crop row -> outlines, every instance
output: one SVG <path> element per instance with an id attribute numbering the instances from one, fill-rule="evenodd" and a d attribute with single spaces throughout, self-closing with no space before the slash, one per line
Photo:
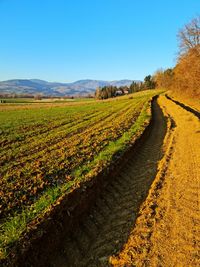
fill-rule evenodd
<path id="1" fill-rule="evenodd" d="M 137 119 L 145 102 L 150 97 L 144 97 L 125 100 L 107 102 L 99 104 L 95 103 L 85 107 L 85 114 L 79 111 L 80 114 L 74 113 L 70 120 L 68 115 L 65 122 L 64 116 L 60 116 L 57 109 L 53 117 L 59 119 L 54 124 L 50 117 L 50 125 L 47 117 L 45 125 L 41 124 L 35 119 L 35 124 L 28 116 L 29 128 L 26 124 L 27 136 L 22 140 L 14 140 L 10 147 L 1 151 L 0 192 L 1 203 L 0 204 L 0 217 L 4 218 L 17 212 L 21 212 L 24 208 L 34 203 L 48 188 L 61 185 L 69 182 L 74 178 L 71 173 L 85 163 L 93 160 L 109 143 L 118 139 L 131 127 Z M 20 133 L 20 126 L 15 130 Z M 38 125 L 37 126 L 34 133 L 34 125 Z M 44 130 L 46 124 L 48 131 Z"/>
<path id="2" fill-rule="evenodd" d="M 71 106 L 64 105 L 41 108 L 29 107 L 20 109 L 20 107 L 13 110 L 5 109 L 2 113 L 0 110 L 0 118 L 2 122 L 0 129 L 1 133 L 0 138 L 0 231 L 0 260 L 5 258 L 11 251 L 16 241 L 23 240 L 20 239 L 31 226 L 35 227 L 34 222 L 39 222 L 41 218 L 47 218 L 48 212 L 61 202 L 63 197 L 86 181 L 92 179 L 102 171 L 108 168 L 113 161 L 120 156 L 135 139 L 138 136 L 142 133 L 145 127 L 149 122 L 150 115 L 149 110 L 151 97 L 158 92 L 149 91 L 129 96 L 107 101 L 91 101 L 91 103 L 82 103 Z"/>

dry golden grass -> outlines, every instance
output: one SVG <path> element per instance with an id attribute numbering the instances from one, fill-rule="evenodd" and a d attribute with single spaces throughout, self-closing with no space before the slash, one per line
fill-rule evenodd
<path id="1" fill-rule="evenodd" d="M 189 95 L 181 95 L 174 92 L 170 92 L 169 95 L 173 97 L 180 102 L 181 102 L 187 105 L 200 112 L 200 97 L 192 97 Z"/>

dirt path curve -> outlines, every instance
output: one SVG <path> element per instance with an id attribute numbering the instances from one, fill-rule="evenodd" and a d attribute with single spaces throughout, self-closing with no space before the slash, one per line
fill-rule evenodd
<path id="1" fill-rule="evenodd" d="M 151 130 L 149 138 L 145 141 L 138 153 L 135 157 L 131 156 L 115 178 L 97 200 L 95 204 L 88 214 L 88 216 L 81 221 L 78 226 L 71 235 L 62 233 L 63 241 L 50 257 L 48 266 L 64 267 L 83 266 L 104 266 L 109 266 L 108 261 L 109 257 L 120 250 L 125 242 L 126 242 L 135 221 L 138 210 L 141 203 L 145 198 L 152 182 L 156 174 L 158 162 L 162 157 L 162 147 L 163 141 L 166 131 L 166 123 L 164 119 L 163 114 L 156 101 L 153 103 L 153 115 L 154 119 L 153 126 Z"/>
<path id="2" fill-rule="evenodd" d="M 180 266 L 189 267 L 200 266 L 200 120 L 191 113 L 165 97 L 159 97 L 159 104 L 172 119 L 175 123 L 175 127 L 171 137 L 172 142 L 169 155 L 166 159 L 167 168 L 165 174 L 161 176 L 157 175 L 149 194 L 141 210 L 134 229 L 126 245 L 118 258 L 112 258 L 113 266 Z"/>

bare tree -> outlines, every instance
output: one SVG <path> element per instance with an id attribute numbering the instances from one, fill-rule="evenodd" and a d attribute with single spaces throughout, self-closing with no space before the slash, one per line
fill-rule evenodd
<path id="1" fill-rule="evenodd" d="M 200 16 L 199 16 L 195 18 L 191 21 L 191 22 L 185 25 L 183 29 L 179 31 L 178 35 L 179 41 L 180 53 L 183 54 L 187 53 L 190 49 L 196 49 L 199 55 L 200 53 Z"/>

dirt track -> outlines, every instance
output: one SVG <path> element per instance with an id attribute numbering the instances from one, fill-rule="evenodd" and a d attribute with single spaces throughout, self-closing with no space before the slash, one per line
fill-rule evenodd
<path id="1" fill-rule="evenodd" d="M 110 256 L 118 252 L 126 241 L 134 224 L 140 205 L 147 195 L 149 188 L 156 174 L 158 162 L 162 157 L 162 147 L 163 141 L 166 131 L 166 123 L 160 108 L 156 102 L 154 102 L 153 111 L 154 122 L 148 138 L 144 143 L 136 156 L 131 155 L 127 162 L 109 185 L 97 199 L 95 204 L 92 209 L 88 212 L 88 216 L 79 222 L 79 226 L 70 234 L 65 232 L 61 233 L 63 241 L 57 249 L 50 256 L 48 266 L 66 267 L 79 266 L 109 266 L 108 261 Z"/>
<path id="2" fill-rule="evenodd" d="M 140 212 L 140 215 L 126 245 L 118 257 L 113 257 L 111 261 L 114 266 L 200 266 L 200 175 L 200 121 L 194 115 L 170 100 L 162 96 L 159 99 L 159 103 L 165 112 L 173 119 L 175 128 L 170 130 L 170 136 L 166 141 L 165 147 L 167 154 L 163 162 L 160 163 L 161 167 L 165 169 L 164 173 L 160 172 L 157 176 L 152 186 L 149 194 Z"/>

